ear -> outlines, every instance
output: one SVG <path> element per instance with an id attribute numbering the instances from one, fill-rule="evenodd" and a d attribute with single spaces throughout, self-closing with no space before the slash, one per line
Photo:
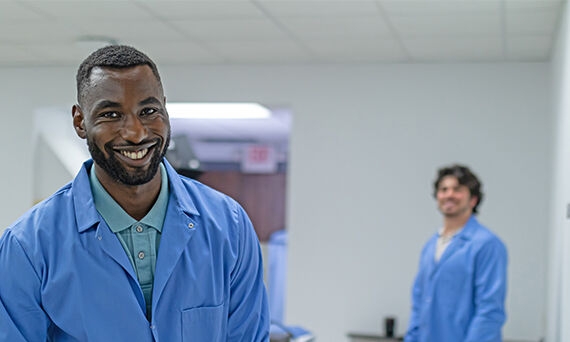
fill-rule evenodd
<path id="1" fill-rule="evenodd" d="M 477 196 L 471 196 L 470 201 L 469 199 L 470 207 L 473 208 L 474 208 L 477 203 L 479 199 Z"/>
<path id="2" fill-rule="evenodd" d="M 170 116 L 167 109 L 166 108 L 167 99 L 166 96 L 163 96 L 163 99 L 164 109 L 167 115 L 168 120 L 169 119 L 169 115 Z"/>
<path id="3" fill-rule="evenodd" d="M 77 105 L 73 105 L 72 109 L 73 125 L 75 129 L 76 133 L 80 138 L 85 139 L 86 137 L 86 132 L 84 122 L 84 116 L 82 112 L 82 110 L 79 105 L 75 104 Z"/>

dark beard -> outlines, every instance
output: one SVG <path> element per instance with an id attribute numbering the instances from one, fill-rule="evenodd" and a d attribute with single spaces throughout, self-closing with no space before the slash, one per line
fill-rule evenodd
<path id="1" fill-rule="evenodd" d="M 140 185 L 150 182 L 158 171 L 159 166 L 166 153 L 170 139 L 170 134 L 167 134 L 167 140 L 160 152 L 157 147 L 152 148 L 152 156 L 150 164 L 147 169 L 140 169 L 130 172 L 126 170 L 115 156 L 115 151 L 111 148 L 112 144 L 108 143 L 104 145 L 104 148 L 110 157 L 106 158 L 102 150 L 87 136 L 87 142 L 90 153 L 95 163 L 104 170 L 107 174 L 118 182 L 127 185 Z M 152 141 L 156 142 L 155 146 L 161 146 L 162 139 L 158 138 Z"/>

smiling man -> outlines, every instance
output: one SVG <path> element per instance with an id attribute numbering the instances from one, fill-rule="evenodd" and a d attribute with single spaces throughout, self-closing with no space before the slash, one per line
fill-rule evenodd
<path id="1" fill-rule="evenodd" d="M 181 341 L 269 341 L 269 318 L 259 243 L 246 212 L 234 200 L 195 181 L 178 175 L 164 157 L 170 140 L 170 126 L 161 79 L 154 62 L 133 47 L 111 46 L 94 51 L 80 66 L 77 75 L 77 104 L 72 107 L 73 125 L 78 136 L 87 142 L 92 159 L 85 162 L 75 179 L 25 214 L 4 232 L 0 244 L 0 341 L 150 341 L 172 342 Z"/>
<path id="2" fill-rule="evenodd" d="M 507 251 L 500 239 L 488 229 L 480 224 L 475 217 L 483 197 L 480 180 L 466 167 L 459 164 L 439 169 L 434 186 L 434 196 L 443 218 L 443 226 L 426 244 L 422 250 L 418 272 L 412 290 L 412 310 L 408 330 L 405 338 L 405 342 L 502 342 L 501 330 L 506 318 L 504 306 L 506 293 L 507 263 Z"/>

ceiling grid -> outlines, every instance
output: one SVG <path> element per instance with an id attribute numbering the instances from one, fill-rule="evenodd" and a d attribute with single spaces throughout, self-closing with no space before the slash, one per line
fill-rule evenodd
<path id="1" fill-rule="evenodd" d="M 134 45 L 153 56 L 160 65 L 280 64 L 379 63 L 542 62 L 549 60 L 564 0 L 482 0 L 470 1 L 448 0 L 194 0 L 187 1 L 167 0 L 125 0 L 115 1 L 93 0 L 0 0 L 0 66 L 75 66 L 102 40 Z"/>

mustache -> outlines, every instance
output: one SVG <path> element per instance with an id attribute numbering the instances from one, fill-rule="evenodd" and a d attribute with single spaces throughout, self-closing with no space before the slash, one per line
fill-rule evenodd
<path id="1" fill-rule="evenodd" d="M 128 142 L 128 141 L 119 145 L 110 142 L 104 145 L 107 150 L 113 150 L 113 148 L 130 147 L 137 147 L 147 145 L 159 145 L 163 139 L 159 138 L 154 138 L 156 139 L 147 139 L 142 141 L 138 143 L 134 143 Z"/>

